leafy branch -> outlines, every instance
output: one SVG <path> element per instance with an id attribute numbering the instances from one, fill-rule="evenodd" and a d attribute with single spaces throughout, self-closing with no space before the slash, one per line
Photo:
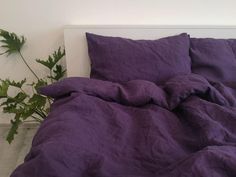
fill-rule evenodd
<path id="1" fill-rule="evenodd" d="M 1 48 L 5 51 L 2 53 L 0 55 L 4 55 L 8 56 L 12 54 L 17 54 L 26 66 L 36 79 L 36 81 L 28 84 L 26 78 L 18 82 L 8 79 L 0 79 L 0 99 L 1 103 L 0 105 L 3 109 L 3 113 L 14 114 L 14 117 L 11 121 L 11 127 L 6 138 L 9 143 L 13 141 L 19 127 L 23 123 L 29 121 L 28 119 L 31 119 L 35 122 L 41 123 L 47 116 L 49 111 L 51 102 L 51 98 L 43 96 L 37 92 L 38 88 L 42 87 L 57 81 L 64 77 L 66 73 L 66 71 L 61 64 L 58 64 L 63 58 L 65 55 L 65 50 L 60 48 L 51 55 L 45 60 L 36 59 L 36 62 L 49 69 L 49 74 L 42 78 L 40 78 L 30 66 L 25 58 L 22 53 L 22 49 L 27 39 L 23 36 L 19 36 L 14 33 L 11 33 L 5 30 L 0 30 L 0 43 L 2 43 Z M 13 95 L 9 93 L 9 88 L 14 88 L 15 92 Z M 27 92 L 30 86 L 32 93 Z"/>
<path id="2" fill-rule="evenodd" d="M 66 71 L 67 70 L 63 69 L 62 65 L 58 65 L 57 63 L 65 56 L 65 50 L 61 50 L 61 47 L 58 47 L 60 48 L 51 55 L 50 54 L 47 60 L 44 60 L 36 59 L 36 63 L 37 62 L 43 65 L 50 70 L 50 75 L 47 77 L 51 79 L 51 82 L 57 81 L 63 77 L 65 75 Z"/>
<path id="3" fill-rule="evenodd" d="M 19 52 L 22 48 L 26 41 L 26 40 L 24 36 L 19 37 L 14 33 L 10 33 L 7 31 L 0 29 L 0 36 L 4 39 L 0 40 L 0 42 L 4 44 L 0 46 L 5 49 L 6 49 L 4 53 L 1 53 L 0 55 L 6 54 L 10 55 L 16 52 Z"/>

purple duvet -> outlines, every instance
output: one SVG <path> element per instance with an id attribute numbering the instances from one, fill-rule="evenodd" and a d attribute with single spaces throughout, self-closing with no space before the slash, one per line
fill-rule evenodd
<path id="1" fill-rule="evenodd" d="M 50 86 L 41 89 L 41 93 L 51 96 L 56 100 L 48 117 L 41 125 L 33 141 L 32 147 L 23 164 L 14 171 L 11 177 L 178 177 L 203 177 L 236 176 L 236 85 L 210 84 L 202 77 L 198 75 L 190 74 L 175 77 L 166 82 L 164 86 L 158 86 L 149 81 L 135 80 L 120 84 L 92 79 L 80 78 L 69 78 Z"/>

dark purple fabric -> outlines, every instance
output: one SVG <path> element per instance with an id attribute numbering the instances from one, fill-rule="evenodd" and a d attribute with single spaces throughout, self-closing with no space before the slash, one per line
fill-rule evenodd
<path id="1" fill-rule="evenodd" d="M 171 79 L 164 85 L 160 87 L 149 81 L 135 80 L 120 84 L 100 80 L 81 78 L 69 78 L 50 86 L 41 89 L 41 93 L 48 95 L 56 99 L 48 117 L 41 125 L 33 141 L 32 147 L 23 164 L 14 171 L 11 177 L 178 177 L 182 176 L 191 177 L 232 177 L 236 176 L 236 84 L 227 87 L 222 84 L 210 85 L 202 76 L 192 74 L 190 75 L 180 75 Z"/>
<path id="2" fill-rule="evenodd" d="M 157 40 L 134 40 L 117 37 L 108 37 L 87 33 L 86 33 L 88 45 L 88 50 L 91 61 L 91 78 L 93 78 L 118 82 L 122 82 L 137 79 L 152 81 L 156 83 L 160 83 L 165 81 L 171 77 L 177 74 L 187 74 L 191 72 L 191 69 L 189 53 L 190 43 L 189 36 L 185 33 L 178 35 L 164 38 Z"/>
<path id="3" fill-rule="evenodd" d="M 202 75 L 210 81 L 217 82 L 236 82 L 236 40 L 230 39 L 224 39 L 202 38 L 191 38 L 191 47 L 190 54 L 192 61 L 192 72 L 198 74 Z"/>

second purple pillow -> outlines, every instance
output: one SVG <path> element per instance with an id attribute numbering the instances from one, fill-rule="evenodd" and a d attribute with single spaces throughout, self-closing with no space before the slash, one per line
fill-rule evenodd
<path id="1" fill-rule="evenodd" d="M 236 40 L 234 39 L 224 39 L 204 38 L 191 38 L 191 48 L 190 53 L 192 60 L 192 72 L 203 76 L 210 81 L 217 82 L 236 82 Z"/>
<path id="2" fill-rule="evenodd" d="M 189 55 L 190 40 L 188 35 L 184 33 L 179 35 L 163 38 L 156 40 L 136 40 L 128 39 L 117 37 L 109 37 L 86 33 L 87 40 L 88 44 L 88 50 L 91 61 L 91 78 L 93 78 L 117 82 L 122 82 L 137 79 L 148 80 L 156 83 L 160 83 L 164 82 L 171 77 L 180 74 L 186 74 L 191 73 L 191 61 Z"/>

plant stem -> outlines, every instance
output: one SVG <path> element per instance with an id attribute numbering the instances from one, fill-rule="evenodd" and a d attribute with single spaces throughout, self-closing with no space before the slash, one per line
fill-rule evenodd
<path id="1" fill-rule="evenodd" d="M 41 123 L 43 120 L 41 120 L 41 119 L 34 116 L 31 116 L 34 120 Z"/>
<path id="2" fill-rule="evenodd" d="M 43 109 L 38 108 L 37 110 L 43 115 L 45 116 L 43 118 L 47 117 L 45 110 Z"/>
<path id="3" fill-rule="evenodd" d="M 50 69 L 50 77 L 51 83 L 53 83 L 52 74 L 52 69 Z"/>
<path id="4" fill-rule="evenodd" d="M 37 108 L 34 110 L 41 114 L 43 119 L 47 117 L 47 116 L 43 109 Z"/>
<path id="5" fill-rule="evenodd" d="M 46 118 L 46 116 L 43 112 L 36 108 L 35 110 L 34 108 L 35 113 L 37 114 L 44 119 Z"/>
<path id="6" fill-rule="evenodd" d="M 0 55 L 3 55 L 7 53 L 7 51 L 3 53 L 0 53 Z"/>
<path id="7" fill-rule="evenodd" d="M 23 93 L 27 95 L 28 98 L 29 96 L 21 87 L 20 89 Z"/>
<path id="8" fill-rule="evenodd" d="M 31 68 L 28 64 L 20 51 L 18 51 L 21 58 L 25 64 L 31 72 L 37 79 L 38 80 L 40 80 L 38 76 L 36 74 Z"/>
<path id="9" fill-rule="evenodd" d="M 36 108 L 34 109 L 33 109 L 37 115 L 38 115 L 43 119 L 45 119 L 47 116 L 44 112 Z M 18 102 L 16 103 L 22 106 L 28 105 L 26 103 L 22 102 Z M 12 99 L 14 100 L 14 98 L 8 96 L 5 98 Z"/>

